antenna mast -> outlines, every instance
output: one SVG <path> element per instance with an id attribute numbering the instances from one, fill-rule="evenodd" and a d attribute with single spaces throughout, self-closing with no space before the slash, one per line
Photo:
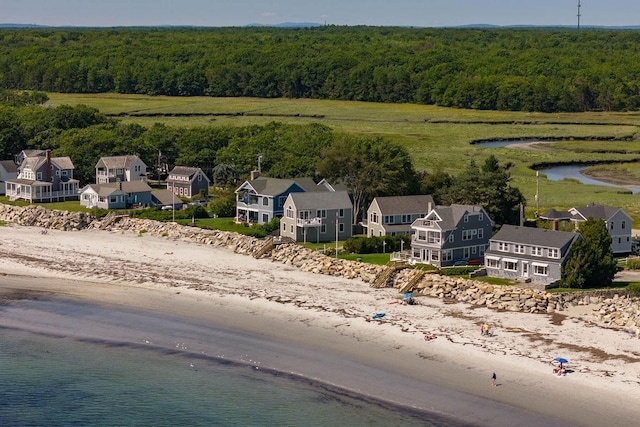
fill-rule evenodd
<path id="1" fill-rule="evenodd" d="M 577 4 L 578 10 L 577 17 L 578 19 L 578 23 L 577 28 L 579 31 L 580 27 L 580 19 L 581 15 L 580 11 L 581 7 L 581 3 L 580 0 L 578 0 L 578 6 Z"/>

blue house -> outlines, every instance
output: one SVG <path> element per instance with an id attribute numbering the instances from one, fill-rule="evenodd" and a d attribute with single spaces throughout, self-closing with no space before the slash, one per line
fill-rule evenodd
<path id="1" fill-rule="evenodd" d="M 312 178 L 307 177 L 292 179 L 284 179 L 264 177 L 260 176 L 245 182 L 235 191 L 236 195 L 236 212 L 235 221 L 238 223 L 261 224 L 269 223 L 274 218 L 283 216 L 285 203 L 289 194 L 300 192 L 321 192 L 332 191 L 325 185 L 319 185 L 314 182 Z"/>

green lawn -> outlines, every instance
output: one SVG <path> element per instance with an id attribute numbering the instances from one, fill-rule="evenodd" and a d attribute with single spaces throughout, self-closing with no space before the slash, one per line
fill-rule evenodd
<path id="1" fill-rule="evenodd" d="M 539 205 L 542 212 L 549 208 L 567 208 L 594 202 L 622 207 L 635 218 L 640 219 L 639 197 L 614 187 L 584 185 L 571 180 L 557 182 L 548 180 L 542 175 L 537 182 L 532 165 L 554 162 L 591 162 L 596 161 L 627 162 L 640 160 L 638 141 L 640 112 L 620 113 L 593 112 L 583 113 L 537 113 L 467 110 L 420 105 L 372 103 L 328 100 L 184 97 L 156 97 L 137 95 L 103 94 L 57 94 L 51 93 L 49 105 L 84 104 L 113 115 L 128 114 L 119 120 L 147 125 L 160 122 L 173 126 L 244 126 L 252 124 L 264 124 L 274 121 L 303 124 L 313 122 L 322 123 L 338 131 L 366 135 L 381 135 L 407 147 L 418 170 L 434 171 L 440 169 L 457 174 L 472 158 L 478 162 L 494 153 L 502 163 L 512 162 L 513 184 L 521 190 L 527 199 L 527 216 L 532 216 L 535 210 L 536 184 L 539 188 Z M 562 141 L 539 145 L 532 149 L 490 148 L 469 144 L 474 141 L 494 138 L 554 138 Z M 637 163 L 597 166 L 594 171 L 602 175 L 623 175 L 640 180 Z M 182 113 L 188 116 L 145 116 L 163 113 Z M 618 138 L 614 141 L 603 141 L 610 138 Z"/>

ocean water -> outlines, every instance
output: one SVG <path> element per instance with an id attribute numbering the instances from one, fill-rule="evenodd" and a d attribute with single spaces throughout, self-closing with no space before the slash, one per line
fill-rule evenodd
<path id="1" fill-rule="evenodd" d="M 115 312 L 103 308 L 58 301 L 24 301 L 0 308 L 0 426 L 390 426 L 449 426 L 456 425 L 421 412 L 414 412 L 326 386 L 307 379 L 265 369 L 250 363 L 240 363 L 190 348 L 180 342 L 173 347 L 157 345 L 145 340 L 138 342 L 117 339 L 123 334 L 117 331 L 134 329 L 150 337 L 144 317 L 132 312 Z M 151 318 L 150 323 L 172 335 L 174 326 Z M 199 339 L 203 336 L 197 330 L 193 335 Z"/>

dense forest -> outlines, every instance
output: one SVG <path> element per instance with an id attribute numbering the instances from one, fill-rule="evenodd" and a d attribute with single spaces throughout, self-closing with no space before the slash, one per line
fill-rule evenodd
<path id="1" fill-rule="evenodd" d="M 311 98 L 432 104 L 463 108 L 553 112 L 558 111 L 620 111 L 640 109 L 640 32 L 627 30 L 515 29 L 428 29 L 384 27 L 327 27 L 300 29 L 254 28 L 157 28 L 69 29 L 0 29 L 0 88 L 10 89 L 81 93 L 114 92 L 132 94 L 192 96 L 231 96 Z"/>

